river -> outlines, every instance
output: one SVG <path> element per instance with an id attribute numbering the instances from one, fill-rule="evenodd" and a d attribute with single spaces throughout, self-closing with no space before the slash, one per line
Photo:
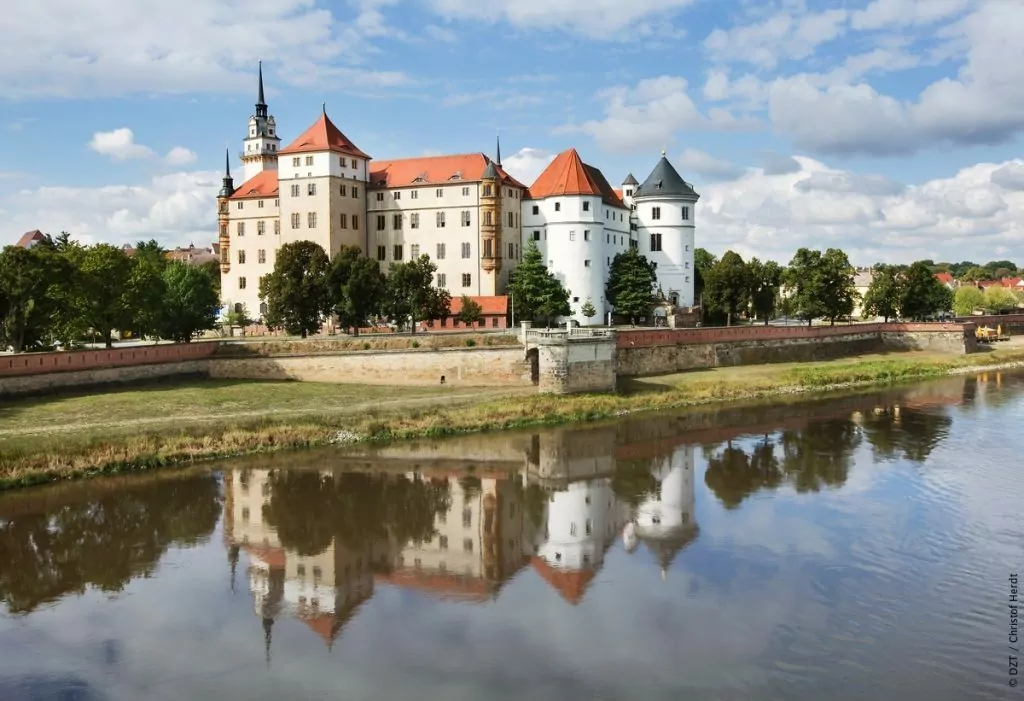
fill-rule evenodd
<path id="1" fill-rule="evenodd" d="M 424 441 L 368 449 L 259 456 L 184 470 L 61 485 L 0 495 L 0 699 L 7 701 L 357 699 L 361 700 L 580 699 L 814 700 L 1024 698 L 1010 673 L 1010 577 L 1024 566 L 1024 520 L 1021 516 L 1024 374 L 992 373 L 813 402 L 648 416 L 602 425 Z"/>

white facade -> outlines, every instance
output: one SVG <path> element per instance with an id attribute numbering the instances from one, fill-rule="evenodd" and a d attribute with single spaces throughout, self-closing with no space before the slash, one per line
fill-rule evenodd
<path id="1" fill-rule="evenodd" d="M 536 553 L 551 566 L 557 569 L 578 570 L 596 569 L 602 563 L 605 547 L 615 540 L 619 526 L 618 517 L 620 509 L 608 478 L 571 482 L 565 490 L 551 493 L 547 511 L 547 527 L 543 542 Z"/>
<path id="2" fill-rule="evenodd" d="M 628 209 L 606 204 L 599 195 L 558 195 L 539 199 L 523 201 L 523 246 L 532 239 L 537 245 L 549 270 L 558 278 L 569 292 L 572 319 L 580 323 L 601 323 L 610 309 L 606 301 L 604 289 L 613 256 L 628 250 L 630 237 Z M 598 312 L 590 321 L 581 312 L 582 305 L 589 300 Z"/>
<path id="3" fill-rule="evenodd" d="M 660 460 L 652 466 L 652 476 L 659 482 L 656 491 L 638 506 L 635 519 L 637 536 L 642 539 L 657 539 L 670 537 L 692 526 L 695 503 L 694 476 L 694 446 L 685 445 L 676 449 L 671 456 Z"/>

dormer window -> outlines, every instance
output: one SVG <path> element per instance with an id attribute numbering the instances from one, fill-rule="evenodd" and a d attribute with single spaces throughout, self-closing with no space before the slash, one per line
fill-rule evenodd
<path id="1" fill-rule="evenodd" d="M 458 181 L 462 179 L 461 171 L 457 172 L 451 176 L 450 180 L 454 181 Z"/>

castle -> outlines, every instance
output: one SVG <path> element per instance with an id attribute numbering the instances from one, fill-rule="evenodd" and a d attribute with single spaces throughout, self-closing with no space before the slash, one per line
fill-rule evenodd
<path id="1" fill-rule="evenodd" d="M 699 196 L 664 156 L 641 185 L 631 174 L 614 190 L 600 170 L 583 162 L 575 148 L 559 154 L 529 188 L 507 173 L 501 165 L 500 141 L 494 158 L 476 153 L 374 161 L 333 124 L 324 108 L 318 120 L 283 149 L 275 120 L 267 106 L 260 64 L 258 97 L 240 155 L 244 182 L 235 188 L 227 154 L 222 187 L 217 197 L 222 298 L 225 309 L 244 307 L 254 317 L 267 312 L 259 297 L 259 280 L 273 270 L 277 250 L 285 243 L 301 240 L 317 242 L 331 257 L 343 246 L 357 246 L 386 272 L 390 264 L 429 255 L 437 267 L 435 285 L 448 290 L 453 298 L 502 296 L 529 240 L 536 242 L 549 269 L 569 290 L 574 320 L 582 322 L 581 306 L 589 300 L 602 320 L 611 309 L 603 291 L 614 256 L 632 246 L 656 264 L 657 282 L 663 298 L 678 306 L 693 306 L 695 206 Z"/>

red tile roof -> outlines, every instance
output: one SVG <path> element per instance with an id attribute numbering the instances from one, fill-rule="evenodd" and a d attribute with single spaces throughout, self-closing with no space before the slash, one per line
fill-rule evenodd
<path id="1" fill-rule="evenodd" d="M 411 186 L 416 185 L 433 185 L 480 181 L 490 160 L 484 153 L 471 153 L 376 161 L 371 164 L 370 181 L 370 188 Z M 519 182 L 498 166 L 498 170 L 504 184 L 525 190 L 526 186 Z"/>
<path id="2" fill-rule="evenodd" d="M 599 196 L 606 204 L 624 209 L 625 205 L 610 185 L 600 170 L 583 162 L 574 147 L 559 154 L 541 174 L 529 189 L 528 199 L 540 199 L 555 196 L 570 196 L 574 195 Z"/>
<path id="3" fill-rule="evenodd" d="M 531 564 L 541 577 L 557 590 L 566 601 L 574 606 L 580 603 L 588 586 L 597 573 L 593 569 L 581 570 L 571 570 L 552 567 L 547 561 L 539 557 L 534 557 Z"/>
<path id="4" fill-rule="evenodd" d="M 41 231 L 37 230 L 33 230 L 27 232 L 21 236 L 15 245 L 23 248 L 27 248 L 36 243 L 43 240 L 45 238 Z"/>
<path id="5" fill-rule="evenodd" d="M 1005 287 L 1018 287 L 1024 285 L 1024 280 L 1019 277 L 1012 277 L 1010 278 L 1004 278 L 1002 281 Z"/>
<path id="6" fill-rule="evenodd" d="M 450 573 L 418 571 L 409 569 L 402 569 L 389 574 L 380 574 L 375 576 L 376 581 L 430 594 L 442 599 L 477 603 L 489 600 L 492 587 L 483 578 L 455 575 Z"/>
<path id="7" fill-rule="evenodd" d="M 508 308 L 508 296 L 476 296 L 469 298 L 481 305 L 483 316 L 503 316 L 507 314 Z M 462 306 L 462 301 L 461 297 L 452 297 L 450 305 L 450 316 L 455 316 L 460 313 Z"/>
<path id="8" fill-rule="evenodd" d="M 954 278 L 952 274 L 948 272 L 938 272 L 940 273 L 935 273 L 935 277 L 944 284 L 949 284 L 953 282 Z"/>
<path id="9" fill-rule="evenodd" d="M 278 171 L 274 169 L 269 169 L 260 172 L 255 176 L 238 187 L 229 199 L 235 200 L 249 198 L 263 198 L 277 196 L 279 189 Z"/>
<path id="10" fill-rule="evenodd" d="M 330 151 L 367 159 L 371 158 L 355 146 L 331 121 L 324 112 L 317 121 L 287 147 L 279 151 L 279 155 L 319 151 Z"/>

